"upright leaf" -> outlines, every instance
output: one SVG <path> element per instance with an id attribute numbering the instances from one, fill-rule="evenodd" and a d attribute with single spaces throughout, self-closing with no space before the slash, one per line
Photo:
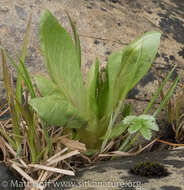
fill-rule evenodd
<path id="1" fill-rule="evenodd" d="M 57 91 L 59 90 L 56 90 L 57 86 L 50 80 L 45 76 L 38 74 L 37 73 L 34 77 L 34 79 L 36 83 L 38 89 L 42 96 L 47 96 L 53 94 Z"/>
<path id="2" fill-rule="evenodd" d="M 77 31 L 73 22 L 69 14 L 66 12 L 69 20 L 70 21 L 70 25 L 71 25 L 74 37 L 75 42 L 75 46 L 78 56 L 78 61 L 80 68 L 81 66 L 81 50 L 79 37 Z"/>
<path id="3" fill-rule="evenodd" d="M 112 112 L 117 105 L 120 100 L 124 99 L 130 89 L 134 87 L 137 82 L 144 76 L 149 69 L 155 56 L 158 49 L 159 44 L 160 40 L 160 33 L 158 32 L 152 31 L 154 32 L 150 32 L 146 33 L 128 45 L 122 52 L 118 52 L 111 55 L 110 55 L 107 66 L 108 83 L 109 91 L 108 90 L 107 105 L 105 111 L 106 115 Z"/>
<path id="4" fill-rule="evenodd" d="M 20 152 L 21 148 L 20 147 L 20 141 L 21 141 L 20 137 L 20 133 L 19 120 L 16 113 L 14 98 L 13 94 L 13 90 L 11 82 L 11 78 L 8 73 L 8 68 L 4 51 L 1 48 L 2 62 L 2 68 L 3 74 L 2 72 L 4 79 L 4 84 L 6 92 L 6 96 L 10 112 L 12 122 L 13 126 L 13 134 L 15 142 L 16 147 L 16 151 L 19 152 Z M 13 141 L 8 141 L 12 144 Z M 14 147 L 15 149 L 15 146 Z"/>
<path id="5" fill-rule="evenodd" d="M 99 119 L 102 119 L 104 116 L 105 111 L 107 102 L 108 88 L 108 78 L 106 70 L 103 69 L 99 74 L 98 88 L 98 94 L 97 99 L 99 111 L 98 110 L 99 114 Z"/>
<path id="6" fill-rule="evenodd" d="M 79 64 L 78 63 L 78 55 L 77 53 L 71 37 L 60 25 L 54 16 L 46 9 L 41 16 L 40 21 L 40 30 L 39 32 L 41 49 L 44 56 L 48 72 L 52 80 L 57 86 L 65 95 L 70 104 L 77 109 L 80 113 L 85 114 L 85 91 Z"/>
<path id="7" fill-rule="evenodd" d="M 26 54 L 28 43 L 30 30 L 32 18 L 32 15 L 30 15 L 26 30 L 26 32 L 23 43 L 21 58 L 19 59 L 21 59 L 23 64 L 24 64 L 25 60 Z M 20 104 L 22 100 L 22 83 L 23 79 L 21 75 L 18 73 L 17 77 L 16 86 L 16 99 L 17 99 Z M 21 69 L 21 70 L 23 73 L 21 64 L 20 62 L 18 67 Z M 18 106 L 16 105 L 17 114 L 18 116 Z"/>
<path id="8" fill-rule="evenodd" d="M 86 101 L 87 111 L 89 116 L 94 115 L 97 117 L 98 116 L 98 112 L 97 97 L 97 88 L 98 80 L 99 66 L 99 62 L 100 61 L 96 60 L 95 64 L 93 64 L 88 72 L 87 80 L 86 85 Z"/>

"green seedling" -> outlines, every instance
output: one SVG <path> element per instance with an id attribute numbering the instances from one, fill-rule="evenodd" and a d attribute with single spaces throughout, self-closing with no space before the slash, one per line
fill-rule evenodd
<path id="1" fill-rule="evenodd" d="M 140 132 L 145 139 L 150 140 L 151 138 L 151 130 L 157 131 L 159 130 L 158 125 L 157 125 L 154 117 L 149 115 L 142 115 L 138 116 L 128 116 L 123 120 L 123 124 L 126 125 L 130 126 L 128 127 L 128 131 L 130 134 L 134 134 L 136 132 Z"/>

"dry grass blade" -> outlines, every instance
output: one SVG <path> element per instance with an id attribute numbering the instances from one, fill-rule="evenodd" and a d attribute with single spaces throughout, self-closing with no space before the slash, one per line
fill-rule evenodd
<path id="1" fill-rule="evenodd" d="M 134 156 L 140 153 L 140 148 L 139 150 L 135 152 L 130 152 L 132 153 L 129 152 L 115 151 L 109 153 L 103 154 L 99 154 L 99 157 L 106 157 L 117 156 L 115 157 L 120 156 Z"/>
<path id="2" fill-rule="evenodd" d="M 141 152 L 153 144 L 159 139 L 157 138 L 155 139 L 145 146 L 141 149 Z"/>
<path id="3" fill-rule="evenodd" d="M 16 161 L 16 165 L 21 168 L 25 168 L 23 165 L 17 162 Z M 15 160 L 13 160 L 9 159 L 8 162 L 12 164 L 15 163 Z"/>
<path id="4" fill-rule="evenodd" d="M 57 163 L 68 158 L 72 157 L 72 156 L 80 154 L 81 153 L 77 150 L 70 152 L 64 155 L 52 160 L 46 164 L 48 165 L 46 166 L 49 166 L 53 164 Z"/>
<path id="5" fill-rule="evenodd" d="M 8 143 L 5 142 L 5 146 L 7 147 L 11 154 L 13 154 L 13 155 L 15 158 L 17 154 L 16 153 L 11 147 Z M 21 158 L 17 158 L 23 166 L 23 167 L 28 168 L 26 164 Z"/>
<path id="6" fill-rule="evenodd" d="M 140 148 L 135 152 L 129 152 L 115 151 L 109 153 L 103 154 L 99 154 L 99 157 L 103 157 L 116 156 L 136 156 L 137 155 L 150 146 L 157 141 L 158 141 L 158 138 L 155 139 L 148 144 L 142 148 Z"/>
<path id="7" fill-rule="evenodd" d="M 172 151 L 184 149 L 184 147 L 182 146 L 174 148 L 169 148 L 170 151 Z"/>
<path id="8" fill-rule="evenodd" d="M 9 108 L 8 106 L 5 110 L 1 111 L 0 116 L 1 117 L 6 113 L 8 113 L 6 112 L 10 109 Z"/>
<path id="9" fill-rule="evenodd" d="M 62 154 L 68 150 L 68 148 L 64 148 L 64 149 L 57 153 L 53 156 L 46 161 L 49 162 L 55 159 Z"/>
<path id="10" fill-rule="evenodd" d="M 88 161 L 90 163 L 92 163 L 92 160 L 87 156 L 83 154 L 79 155 L 84 159 Z"/>
<path id="11" fill-rule="evenodd" d="M 48 171 L 62 174 L 67 175 L 73 176 L 76 174 L 72 171 L 63 169 L 53 168 L 55 167 L 50 167 L 42 165 L 36 164 L 31 164 L 28 166 L 33 167 L 39 169 L 45 170 Z"/>
<path id="12" fill-rule="evenodd" d="M 36 181 L 26 173 L 14 162 L 11 166 L 20 174 L 22 175 L 20 176 L 22 176 L 29 182 L 33 184 L 36 184 Z"/>
<path id="13" fill-rule="evenodd" d="M 1 149 L 3 153 L 3 157 L 4 161 L 5 162 L 8 157 L 8 153 L 7 153 L 4 139 L 1 137 L 0 138 L 0 149 Z"/>
<path id="14" fill-rule="evenodd" d="M 39 182 L 46 181 L 46 180 L 49 175 L 48 176 L 48 171 L 42 171 L 37 181 Z"/>
<path id="15" fill-rule="evenodd" d="M 60 174 L 51 181 L 54 182 L 61 178 L 62 174 Z"/>
<path id="16" fill-rule="evenodd" d="M 104 149 L 104 152 L 108 152 L 106 151 L 110 150 L 110 147 L 111 149 L 114 144 L 114 140 L 111 140 Z"/>
<path id="17" fill-rule="evenodd" d="M 65 137 L 61 137 L 60 142 L 70 149 L 73 150 L 78 150 L 82 152 L 86 152 L 86 148 L 85 144 L 81 143 L 77 141 L 73 140 L 70 139 Z"/>

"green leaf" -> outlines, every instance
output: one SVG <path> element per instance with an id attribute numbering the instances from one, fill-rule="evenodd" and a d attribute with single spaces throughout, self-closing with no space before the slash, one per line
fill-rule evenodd
<path id="1" fill-rule="evenodd" d="M 13 90 L 11 82 L 11 77 L 9 75 L 8 70 L 8 66 L 6 60 L 5 53 L 3 49 L 1 49 L 2 67 L 2 72 L 4 79 L 4 85 L 6 93 L 6 97 L 8 104 L 10 112 L 11 117 L 11 121 L 13 125 L 13 134 L 15 143 L 14 145 L 16 145 L 16 149 L 15 150 L 18 152 L 20 152 L 20 143 L 21 141 L 20 134 L 19 119 L 18 119 L 15 107 L 14 97 L 13 94 Z M 13 141 L 8 141 L 13 145 Z M 6 134 L 5 132 L 4 134 Z M 15 146 L 13 147 L 15 148 Z"/>
<path id="2" fill-rule="evenodd" d="M 98 112 L 97 97 L 96 99 L 97 95 L 97 90 L 98 78 L 99 66 L 99 62 L 100 61 L 96 60 L 95 64 L 93 64 L 88 72 L 87 80 L 86 85 L 86 102 L 87 110 L 89 117 L 92 116 L 96 116 L 96 117 L 98 116 Z"/>
<path id="3" fill-rule="evenodd" d="M 164 97 L 164 98 L 161 103 L 157 109 L 154 113 L 153 116 L 156 117 L 156 116 L 163 108 L 169 99 L 173 92 L 180 78 L 180 76 L 177 76 L 171 85 L 166 94 Z"/>
<path id="4" fill-rule="evenodd" d="M 48 125 L 60 125 L 58 126 L 64 125 L 70 120 L 74 119 L 79 118 L 79 114 L 75 108 L 71 105 L 70 105 L 66 99 L 59 94 L 54 94 L 56 95 L 52 95 L 40 98 L 35 98 L 30 100 L 30 104 L 36 111 L 40 117 L 41 118 L 46 121 Z"/>
<path id="5" fill-rule="evenodd" d="M 36 97 L 33 85 L 31 79 L 30 75 L 29 75 L 28 71 L 25 66 L 21 59 L 18 57 L 21 69 L 14 64 L 14 62 L 11 62 L 17 71 L 22 77 L 24 80 L 25 84 L 27 88 L 30 93 L 31 98 L 35 98 Z"/>
<path id="6" fill-rule="evenodd" d="M 159 130 L 158 126 L 154 117 L 150 115 L 143 115 L 145 114 L 138 116 L 131 116 L 133 115 L 128 116 L 123 120 L 123 124 L 127 125 L 129 126 L 128 131 L 131 134 L 135 133 L 139 131 L 144 137 L 145 138 L 148 140 L 150 140 L 151 136 L 151 130 L 159 131 L 157 130 Z"/>
<path id="7" fill-rule="evenodd" d="M 56 93 L 54 92 L 58 92 L 59 91 L 55 89 L 57 88 L 56 86 L 50 79 L 45 76 L 38 74 L 34 76 L 35 81 L 40 93 L 41 93 L 42 96 L 46 96 Z"/>
<path id="8" fill-rule="evenodd" d="M 131 122 L 134 122 L 137 118 L 137 116 L 131 115 L 127 116 L 123 121 L 123 122 L 125 125 L 129 125 L 133 123 Z"/>
<path id="9" fill-rule="evenodd" d="M 105 71 L 104 69 L 100 71 L 98 85 L 98 94 L 97 99 L 99 111 L 99 119 L 102 119 L 104 116 L 107 102 L 108 90 L 108 82 L 106 70 Z"/>
<path id="10" fill-rule="evenodd" d="M 159 129 L 157 124 L 155 123 L 157 122 L 153 122 L 145 121 L 145 125 L 149 127 L 147 128 L 154 130 L 154 131 L 158 131 Z"/>
<path id="11" fill-rule="evenodd" d="M 173 71 L 174 72 L 177 65 L 175 65 L 172 70 L 168 73 L 167 77 L 163 80 L 160 86 L 157 90 L 149 103 L 144 111 L 144 114 L 147 114 L 155 101 L 163 89 L 166 84 L 169 80 L 172 75 Z"/>
<path id="12" fill-rule="evenodd" d="M 75 26 L 71 18 L 67 12 L 66 11 L 69 21 L 70 21 L 70 25 L 71 25 L 74 37 L 75 42 L 75 46 L 78 56 L 78 61 L 80 68 L 81 66 L 81 50 L 79 37 Z"/>
<path id="13" fill-rule="evenodd" d="M 67 99 L 73 107 L 79 111 L 80 113 L 85 114 L 85 91 L 79 64 L 78 63 L 78 55 L 77 53 L 71 37 L 60 25 L 54 16 L 46 9 L 41 16 L 40 21 L 40 28 L 39 32 L 40 42 L 41 49 L 44 56 L 48 72 L 51 79 L 64 94 Z"/>
<path id="14" fill-rule="evenodd" d="M 30 29 L 31 27 L 32 15 L 30 15 L 26 30 L 26 34 L 25 34 L 23 43 L 22 52 L 21 56 L 22 63 L 21 63 L 20 62 L 18 67 L 21 69 L 22 73 L 23 71 L 21 64 L 24 63 L 23 64 L 25 63 L 26 53 L 28 45 L 29 37 Z M 22 100 L 22 85 L 21 87 L 23 79 L 19 73 L 19 71 L 17 75 L 16 88 L 16 99 L 17 99 L 20 104 Z M 16 110 L 18 116 L 18 107 L 16 104 Z"/>
<path id="15" fill-rule="evenodd" d="M 151 130 L 150 129 L 146 127 L 142 127 L 140 130 L 141 133 L 145 139 L 150 140 L 152 135 Z"/>
<path id="16" fill-rule="evenodd" d="M 131 43 L 126 47 L 124 49 L 121 53 L 121 51 L 111 54 L 109 58 L 106 71 L 108 76 L 108 88 L 109 86 L 108 96 L 106 102 L 107 104 L 105 112 L 107 114 L 111 113 L 115 108 L 120 100 L 123 100 L 126 96 L 129 90 L 134 87 L 139 80 L 144 76 L 149 69 L 155 56 L 158 49 L 159 44 L 160 40 L 160 33 L 158 32 L 152 31 L 154 32 L 150 32 L 146 33 Z"/>
<path id="17" fill-rule="evenodd" d="M 121 120 L 120 122 L 113 127 L 110 134 L 109 139 L 117 138 L 118 137 L 124 132 L 125 132 L 128 127 L 128 126 L 123 124 Z M 103 139 L 106 137 L 104 136 L 101 138 Z"/>
<path id="18" fill-rule="evenodd" d="M 81 127 L 86 125 L 86 122 L 79 117 L 74 116 L 76 117 L 73 118 L 72 116 L 71 119 L 68 120 L 66 126 L 67 124 L 67 128 L 76 129 L 82 128 Z"/>
<path id="19" fill-rule="evenodd" d="M 128 131 L 131 135 L 132 134 L 138 131 L 142 128 L 142 126 L 140 122 L 135 122 L 131 125 L 130 126 L 128 129 Z"/>
<path id="20" fill-rule="evenodd" d="M 121 114 L 121 119 L 122 121 L 125 117 L 130 115 L 131 111 L 131 109 L 130 104 L 125 104 L 125 106 L 124 106 L 122 111 Z"/>

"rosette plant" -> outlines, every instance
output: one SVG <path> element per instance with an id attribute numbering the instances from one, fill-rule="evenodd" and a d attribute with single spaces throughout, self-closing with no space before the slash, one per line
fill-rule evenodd
<path id="1" fill-rule="evenodd" d="M 85 143 L 88 149 L 99 150 L 104 144 L 104 135 L 107 142 L 108 138 L 107 130 L 114 127 L 116 119 L 128 92 L 133 88 L 148 71 L 157 52 L 160 40 L 160 33 L 155 31 L 145 33 L 140 37 L 135 40 L 121 50 L 110 55 L 104 72 L 103 73 L 99 71 L 99 63 L 98 58 L 88 71 L 86 83 L 84 84 L 81 72 L 81 51 L 79 39 L 74 24 L 68 15 L 74 36 L 74 43 L 71 36 L 61 25 L 60 25 L 55 17 L 46 9 L 41 15 L 39 32 L 41 52 L 44 58 L 49 77 L 38 75 L 35 76 L 35 81 L 42 97 L 32 98 L 29 103 L 43 120 L 49 125 L 56 126 L 61 126 L 66 132 L 70 132 L 72 138 L 77 139 L 81 142 Z M 123 127 L 123 123 L 121 120 L 120 123 L 115 125 Z"/>

